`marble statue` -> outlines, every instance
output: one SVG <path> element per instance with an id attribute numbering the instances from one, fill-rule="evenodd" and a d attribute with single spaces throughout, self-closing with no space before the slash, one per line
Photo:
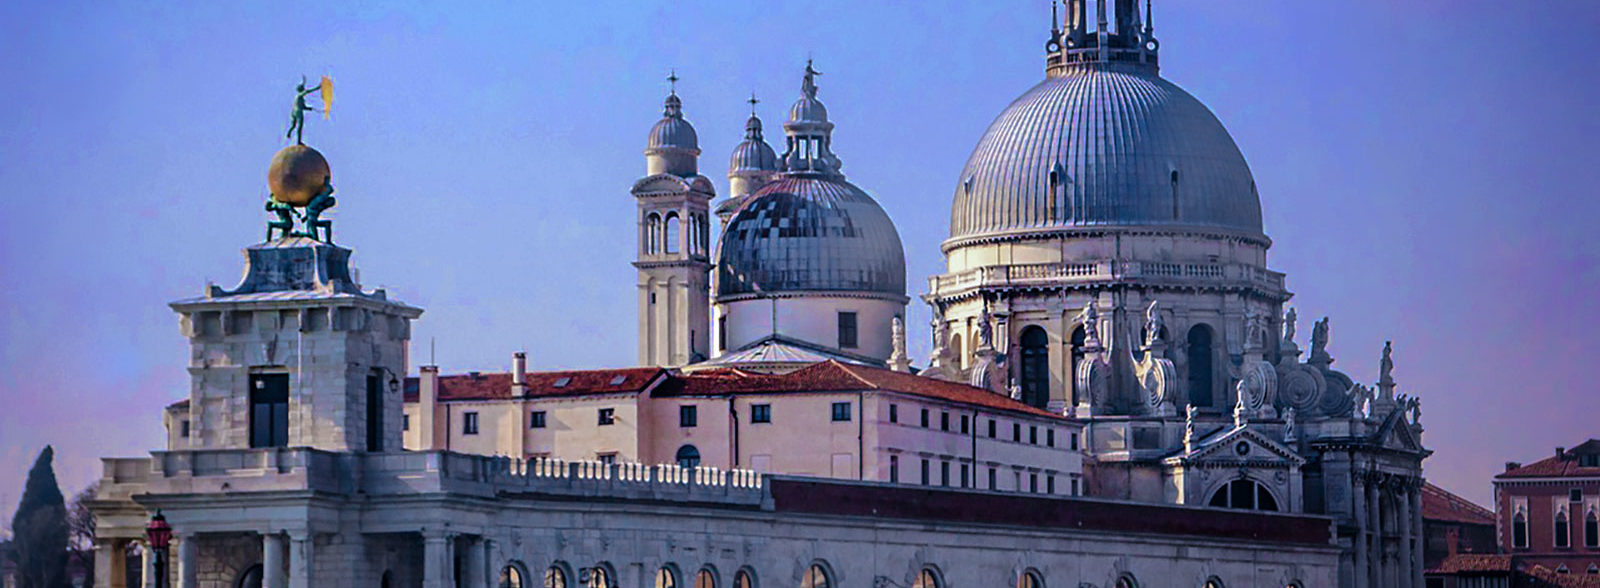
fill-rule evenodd
<path id="1" fill-rule="evenodd" d="M 1321 356 L 1326 354 L 1326 349 L 1329 339 L 1329 320 L 1327 316 L 1314 323 L 1311 338 L 1312 355 L 1315 357 Z"/>
<path id="2" fill-rule="evenodd" d="M 978 333 L 978 349 L 993 349 L 993 334 L 992 317 L 986 305 L 982 310 L 979 318 Z"/>
<path id="3" fill-rule="evenodd" d="M 1183 441 L 1186 451 L 1192 451 L 1192 446 L 1195 439 L 1196 427 L 1196 420 L 1199 411 L 1197 406 L 1191 404 L 1186 407 L 1185 416 L 1185 425 Z"/>
<path id="4" fill-rule="evenodd" d="M 1235 389 L 1237 400 L 1233 414 L 1235 427 L 1242 427 L 1246 425 L 1248 421 L 1247 397 L 1249 393 L 1248 389 L 1244 381 L 1242 379 L 1236 384 Z"/>
<path id="5" fill-rule="evenodd" d="M 1087 302 L 1074 321 L 1081 324 L 1084 330 L 1085 338 L 1085 345 L 1090 347 L 1099 346 L 1098 329 L 1098 313 L 1093 300 Z"/>
<path id="6" fill-rule="evenodd" d="M 1380 364 L 1380 372 L 1379 381 L 1383 383 L 1393 382 L 1391 373 L 1394 367 L 1392 357 L 1392 341 L 1386 341 L 1381 353 Z"/>
<path id="7" fill-rule="evenodd" d="M 1297 440 L 1296 421 L 1296 410 L 1292 407 L 1288 407 L 1284 414 L 1285 427 L 1284 440 L 1289 441 Z"/>
<path id="8" fill-rule="evenodd" d="M 1293 307 L 1289 307 L 1285 312 L 1283 319 L 1283 340 L 1292 343 L 1296 335 L 1297 312 Z"/>
<path id="9" fill-rule="evenodd" d="M 1145 329 L 1146 333 L 1145 342 L 1147 346 L 1154 345 L 1162 340 L 1162 333 L 1164 326 L 1160 313 L 1159 304 L 1157 300 L 1152 300 L 1146 310 L 1146 318 Z"/>

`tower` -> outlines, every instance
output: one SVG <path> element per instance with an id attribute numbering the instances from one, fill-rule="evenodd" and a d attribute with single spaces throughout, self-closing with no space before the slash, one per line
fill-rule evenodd
<path id="1" fill-rule="evenodd" d="M 631 191 L 637 202 L 638 244 L 637 258 L 639 307 L 639 364 L 669 367 L 680 366 L 705 359 L 709 354 L 709 286 L 710 270 L 709 203 L 715 194 L 712 183 L 697 171 L 699 151 L 695 128 L 683 117 L 681 99 L 675 94 L 676 75 L 669 78 L 675 86 L 665 101 L 663 117 L 651 128 L 645 152 L 647 175 L 636 182 Z"/>
<path id="2" fill-rule="evenodd" d="M 331 222 L 311 220 L 297 233 L 290 218 L 268 224 L 282 235 L 246 249 L 245 278 L 231 291 L 209 284 L 202 295 L 169 304 L 180 315 L 183 334 L 190 340 L 190 430 L 187 449 L 234 449 L 276 447 L 307 447 L 328 451 L 401 451 L 402 398 L 399 384 L 407 369 L 410 324 L 423 310 L 389 299 L 384 290 L 363 291 L 352 275 L 349 250 L 331 243 Z M 280 151 L 269 175 L 274 202 L 286 207 L 296 202 L 297 185 L 321 186 L 321 192 L 306 203 L 320 211 L 332 206 L 331 174 L 322 155 L 302 144 Z"/>

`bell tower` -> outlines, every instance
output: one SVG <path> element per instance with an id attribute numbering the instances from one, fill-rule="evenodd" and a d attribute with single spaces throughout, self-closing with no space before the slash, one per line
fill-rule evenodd
<path id="1" fill-rule="evenodd" d="M 631 191 L 637 203 L 638 247 L 635 266 L 638 271 L 639 338 L 639 365 L 675 367 L 706 360 L 710 355 L 710 311 L 709 296 L 710 264 L 709 204 L 715 195 L 711 181 L 697 172 L 699 151 L 695 128 L 683 117 L 681 100 L 674 91 L 678 77 L 668 77 L 675 87 L 665 100 L 663 117 L 651 128 L 645 152 L 647 175 L 636 182 Z"/>

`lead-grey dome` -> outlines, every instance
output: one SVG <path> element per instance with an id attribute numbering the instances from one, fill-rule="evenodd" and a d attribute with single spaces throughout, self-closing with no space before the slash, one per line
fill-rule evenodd
<path id="1" fill-rule="evenodd" d="M 759 292 L 802 291 L 854 291 L 904 296 L 906 267 L 900 237 L 886 212 L 868 195 L 838 175 L 806 174 L 786 174 L 747 197 L 725 229 L 718 246 L 718 296 L 727 296 Z"/>
<path id="2" fill-rule="evenodd" d="M 1115 226 L 1174 226 L 1210 228 L 1262 236 L 1261 206 L 1248 165 L 1230 135 L 1209 109 L 1181 88 L 1159 77 L 1152 68 L 1100 63 L 1076 65 L 1028 90 L 995 119 L 969 158 L 954 195 L 950 239 L 1068 227 Z"/>
<path id="3" fill-rule="evenodd" d="M 647 140 L 647 149 L 682 149 L 698 151 L 697 133 L 691 124 L 683 118 L 681 99 L 673 93 L 665 100 L 663 117 L 652 127 Z"/>
<path id="4" fill-rule="evenodd" d="M 730 159 L 730 174 L 745 172 L 759 172 L 776 171 L 778 167 L 778 158 L 772 147 L 765 142 L 762 133 L 762 121 L 753 114 L 747 121 L 745 140 L 736 146 Z"/>

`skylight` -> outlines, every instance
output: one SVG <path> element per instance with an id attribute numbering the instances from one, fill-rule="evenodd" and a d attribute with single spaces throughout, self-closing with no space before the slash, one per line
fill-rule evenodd
<path id="1" fill-rule="evenodd" d="M 562 377 L 554 382 L 553 387 L 558 388 L 566 387 L 571 381 L 571 377 Z"/>
<path id="2" fill-rule="evenodd" d="M 621 385 L 626 379 L 626 375 L 617 375 L 610 380 L 609 385 L 614 386 Z"/>

